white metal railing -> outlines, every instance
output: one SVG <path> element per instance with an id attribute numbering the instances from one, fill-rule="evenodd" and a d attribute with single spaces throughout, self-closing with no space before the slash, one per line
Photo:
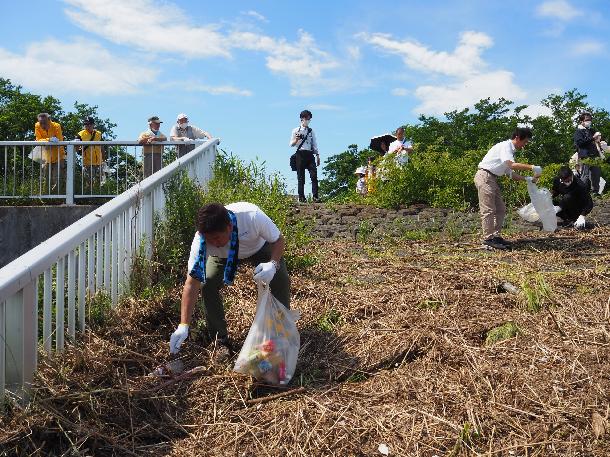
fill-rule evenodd
<path id="1" fill-rule="evenodd" d="M 136 141 L 66 141 L 60 142 L 18 141 L 0 141 L 0 199 L 65 199 L 66 204 L 74 204 L 75 200 L 82 199 L 111 198 L 120 194 L 143 179 L 143 146 Z M 154 143 L 154 147 L 161 150 L 162 167 L 170 163 L 183 153 L 203 143 L 203 139 L 202 140 L 170 141 Z M 85 156 L 92 154 L 95 147 L 103 157 L 102 165 L 86 164 Z M 60 160 L 58 165 L 44 164 L 41 156 L 45 154 L 62 157 L 65 152 L 65 160 Z"/>
<path id="2" fill-rule="evenodd" d="M 191 152 L 157 172 L 10 263 L 0 270 L 0 401 L 8 391 L 20 398 L 26 397 L 36 369 L 39 342 L 46 353 L 63 350 L 66 335 L 71 339 L 75 338 L 77 330 L 85 331 L 88 297 L 100 291 L 107 292 L 114 306 L 120 296 L 128 291 L 132 262 L 138 248 L 144 246 L 145 255 L 151 257 L 153 242 L 153 217 L 156 212 L 162 217 L 165 200 L 163 184 L 183 170 L 193 179 L 205 186 L 211 177 L 219 139 L 212 139 L 199 146 Z M 42 340 L 39 339 L 38 322 L 42 318 Z"/>

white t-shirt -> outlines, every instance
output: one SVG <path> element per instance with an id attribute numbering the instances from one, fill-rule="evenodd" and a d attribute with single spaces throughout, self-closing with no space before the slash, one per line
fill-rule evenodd
<path id="1" fill-rule="evenodd" d="M 303 143 L 302 147 L 299 149 L 306 151 L 318 152 L 317 140 L 315 134 L 312 129 L 309 134 Z M 304 139 L 296 139 L 296 135 L 299 133 L 303 135 L 307 135 L 307 129 L 301 126 L 296 128 L 292 131 L 290 143 L 291 144 L 296 140 L 296 142 L 293 146 L 297 148 L 301 143 Z"/>
<path id="2" fill-rule="evenodd" d="M 188 137 L 188 129 L 183 129 L 179 128 L 177 124 L 174 124 L 171 129 L 170 133 L 170 137 L 177 137 L 184 138 Z M 206 132 L 199 128 L 194 126 L 189 126 L 193 136 L 194 137 L 190 139 L 207 139 L 211 136 Z"/>
<path id="3" fill-rule="evenodd" d="M 245 202 L 239 202 L 226 205 L 226 208 L 235 214 L 237 221 L 239 247 L 238 258 L 241 259 L 247 258 L 259 251 L 266 242 L 273 243 L 277 241 L 281 234 L 278 228 L 268 216 L 257 206 L 253 204 Z M 199 232 L 196 232 L 191 247 L 190 255 L 188 263 L 188 271 L 191 271 L 199 254 L 201 238 Z M 230 245 L 230 240 L 225 246 L 218 248 L 206 243 L 206 252 L 208 256 L 215 256 L 227 259 Z"/>
<path id="4" fill-rule="evenodd" d="M 510 169 L 506 162 L 509 161 L 514 162 L 515 147 L 511 139 L 504 141 L 496 144 L 488 151 L 477 167 L 488 171 L 497 176 L 501 176 L 509 173 Z"/>
<path id="5" fill-rule="evenodd" d="M 412 143 L 406 139 L 402 140 L 403 141 L 397 140 L 393 141 L 389 146 L 388 153 L 392 153 L 398 150 L 403 147 L 407 148 L 411 148 L 412 147 Z"/>

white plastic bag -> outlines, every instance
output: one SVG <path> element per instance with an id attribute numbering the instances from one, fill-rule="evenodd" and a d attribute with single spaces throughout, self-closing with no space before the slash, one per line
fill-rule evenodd
<path id="1" fill-rule="evenodd" d="M 539 216 L 534 207 L 533 203 L 529 203 L 518 210 L 518 213 L 520 217 L 529 222 L 536 222 L 540 220 Z"/>
<path id="2" fill-rule="evenodd" d="M 299 311 L 289 310 L 283 305 L 271 294 L 269 286 L 259 283 L 257 308 L 254 320 L 235 364 L 234 371 L 252 376 L 259 380 L 272 384 L 288 384 L 294 374 L 300 346 L 300 337 L 296 325 L 299 315 Z"/>
<path id="3" fill-rule="evenodd" d="M 602 177 L 600 177 L 599 185 L 599 189 L 598 193 L 601 195 L 603 192 L 606 185 L 606 180 Z"/>
<path id="4" fill-rule="evenodd" d="M 28 156 L 29 158 L 35 162 L 41 163 L 42 161 L 42 148 L 41 146 L 37 146 L 32 149 L 32 150 Z"/>
<path id="5" fill-rule="evenodd" d="M 550 191 L 545 188 L 539 188 L 532 182 L 528 182 L 527 187 L 531 201 L 543 225 L 543 230 L 553 232 L 557 229 L 557 219 Z"/>

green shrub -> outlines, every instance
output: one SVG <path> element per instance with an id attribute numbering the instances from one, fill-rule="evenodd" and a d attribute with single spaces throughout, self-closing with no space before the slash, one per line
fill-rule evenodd
<path id="1" fill-rule="evenodd" d="M 521 332 L 520 328 L 513 322 L 509 321 L 502 325 L 494 328 L 488 331 L 486 336 L 485 343 L 486 346 L 492 345 L 495 343 L 518 336 Z"/>
<path id="2" fill-rule="evenodd" d="M 550 301 L 552 293 L 550 286 L 546 282 L 544 278 L 541 274 L 537 274 L 523 281 L 522 286 L 523 294 L 525 302 L 525 308 L 532 313 L 536 313 L 543 309 L 545 304 Z"/>

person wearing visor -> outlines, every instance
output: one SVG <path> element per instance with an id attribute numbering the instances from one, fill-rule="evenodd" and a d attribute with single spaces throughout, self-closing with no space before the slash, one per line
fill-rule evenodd
<path id="1" fill-rule="evenodd" d="M 225 361 L 235 352 L 229 339 L 222 298 L 220 292 L 223 285 L 232 285 L 240 260 L 256 266 L 254 270 L 254 281 L 268 284 L 272 295 L 286 307 L 290 308 L 290 280 L 283 256 L 285 248 L 285 240 L 275 223 L 258 207 L 252 203 L 240 202 L 224 206 L 218 203 L 208 204 L 199 209 L 197 216 L 197 231 L 194 237 L 188 262 L 188 270 L 182 294 L 180 324 L 171 336 L 169 344 L 171 354 L 176 354 L 187 337 L 199 291 L 202 290 L 208 336 L 211 341 L 217 341 L 215 360 L 219 362 Z"/>
<path id="2" fill-rule="evenodd" d="M 585 228 L 586 224 L 585 216 L 589 214 L 593 207 L 593 202 L 590 193 L 589 186 L 578 177 L 574 175 L 571 169 L 566 166 L 562 166 L 558 174 L 554 179 L 551 193 L 556 204 L 555 209 L 556 215 L 568 223 L 573 224 L 575 228 L 580 229 Z"/>
<path id="3" fill-rule="evenodd" d="M 144 179 L 162 168 L 162 157 L 164 146 L 162 145 L 156 145 L 155 143 L 167 141 L 167 137 L 162 133 L 160 131 L 161 121 L 158 116 L 153 116 L 148 119 L 149 128 L 140 134 L 138 140 L 139 144 L 143 145 Z"/>
<path id="4" fill-rule="evenodd" d="M 171 127 L 170 136 L 170 141 L 187 141 L 199 139 L 211 139 L 213 135 L 195 126 L 190 125 L 188 117 L 185 113 L 180 113 L 177 117 L 175 125 Z M 178 145 L 178 159 L 190 152 L 195 148 L 194 144 Z"/>
<path id="5" fill-rule="evenodd" d="M 511 139 L 498 143 L 490 149 L 479 164 L 474 180 L 478 195 L 483 234 L 483 245 L 490 248 L 503 250 L 510 249 L 511 244 L 500 236 L 506 212 L 506 207 L 503 200 L 499 183 L 499 178 L 505 175 L 516 181 L 525 181 L 531 179 L 536 179 L 542 174 L 542 168 L 539 166 L 516 162 L 514 156 L 516 151 L 524 148 L 532 137 L 532 131 L 528 128 L 517 128 L 513 133 Z M 535 178 L 521 176 L 517 171 L 532 171 Z"/>

